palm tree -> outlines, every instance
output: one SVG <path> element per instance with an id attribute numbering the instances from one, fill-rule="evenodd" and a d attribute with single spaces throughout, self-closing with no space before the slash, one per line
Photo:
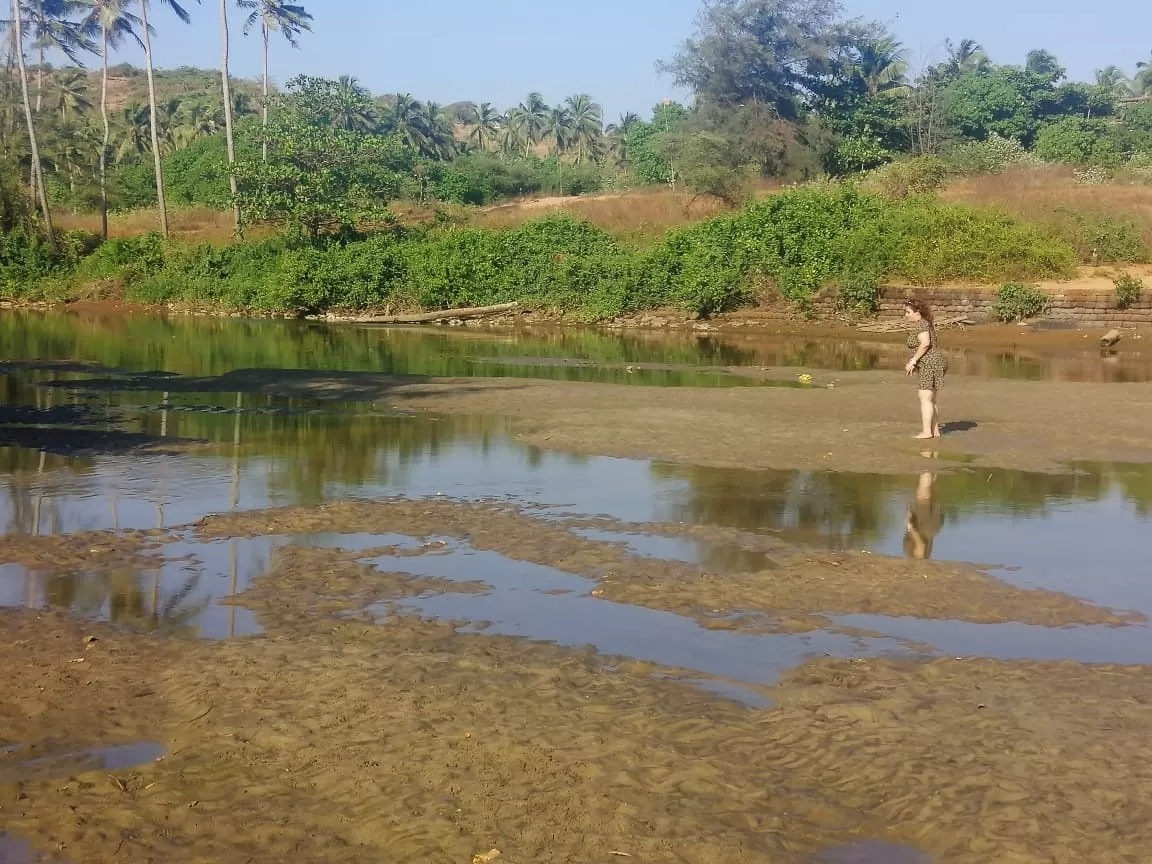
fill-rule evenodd
<path id="1" fill-rule="evenodd" d="M 339 128 L 349 131 L 371 132 L 377 124 L 374 114 L 370 92 L 359 84 L 355 77 L 344 75 L 339 78 L 336 93 L 336 110 L 332 120 L 333 124 Z"/>
<path id="2" fill-rule="evenodd" d="M 481 150 L 488 150 L 496 140 L 503 124 L 502 117 L 489 102 L 484 102 L 477 108 L 473 106 L 469 122 L 472 128 L 469 132 L 468 141 Z"/>
<path id="3" fill-rule="evenodd" d="M 246 36 L 259 22 L 263 46 L 262 103 L 262 127 L 265 133 L 262 148 L 262 159 L 267 163 L 268 153 L 267 131 L 270 93 L 269 60 L 271 31 L 279 31 L 293 48 L 299 48 L 297 37 L 304 31 L 311 31 L 312 15 L 301 6 L 278 0 L 236 0 L 240 8 L 252 10 L 245 23 L 243 31 Z"/>
<path id="4" fill-rule="evenodd" d="M 627 165 L 629 156 L 627 142 L 630 132 L 642 119 L 634 112 L 628 112 L 621 115 L 618 122 L 610 124 L 605 129 L 610 150 L 619 165 Z"/>
<path id="5" fill-rule="evenodd" d="M 224 111 L 226 142 L 228 161 L 230 189 L 233 201 L 235 231 L 238 237 L 242 234 L 242 216 L 239 202 L 237 181 L 235 171 L 236 156 L 233 123 L 233 105 L 231 92 L 229 66 L 230 41 L 229 37 L 228 0 L 220 0 L 220 22 L 221 28 L 222 62 L 221 76 Z"/>
<path id="6" fill-rule="evenodd" d="M 872 95 L 886 91 L 907 89 L 905 78 L 908 68 L 905 50 L 899 41 L 887 35 L 863 45 L 859 50 L 858 71 L 868 93 Z"/>
<path id="7" fill-rule="evenodd" d="M 135 31 L 143 25 L 141 19 L 127 10 L 132 0 L 84 0 L 89 11 L 82 24 L 87 32 L 93 29 L 99 29 L 102 67 L 101 90 L 101 111 L 103 131 L 99 162 L 99 174 L 101 197 L 102 237 L 108 239 L 108 205 L 106 176 L 108 152 L 111 134 L 108 113 L 108 61 L 109 49 L 120 44 L 125 37 L 130 37 L 143 47 L 143 42 Z"/>
<path id="8" fill-rule="evenodd" d="M 29 94 L 26 65 L 24 55 L 22 10 L 19 0 L 13 0 L 12 7 L 13 11 L 12 26 L 15 53 L 18 65 L 21 89 L 28 132 L 32 163 L 32 171 L 36 181 L 39 200 L 49 243 L 53 251 L 57 251 L 58 247 L 52 223 L 46 190 L 44 184 L 38 142 L 36 136 L 32 106 Z"/>
<path id="9" fill-rule="evenodd" d="M 426 102 L 423 106 L 420 119 L 426 143 L 422 154 L 432 159 L 445 160 L 451 159 L 457 152 L 454 126 L 440 105 L 434 102 Z"/>
<path id="10" fill-rule="evenodd" d="M 1125 74 L 1120 68 L 1115 65 L 1111 65 L 1096 71 L 1095 76 L 1097 87 L 1111 96 L 1120 97 L 1131 95 L 1130 83 Z"/>
<path id="11" fill-rule="evenodd" d="M 542 140 L 547 143 L 551 151 L 559 156 L 567 150 L 572 139 L 572 119 L 567 109 L 562 107 L 554 107 L 547 116 Z"/>
<path id="12" fill-rule="evenodd" d="M 80 65 L 79 55 L 83 51 L 95 51 L 95 46 L 79 24 L 72 19 L 82 11 L 84 5 L 78 0 L 20 0 L 25 35 L 31 35 L 37 56 L 37 90 L 35 111 L 39 113 L 42 109 L 45 74 L 47 69 L 46 55 L 49 50 L 57 50 L 75 64 Z"/>
<path id="13" fill-rule="evenodd" d="M 150 151 L 152 144 L 151 134 L 152 114 L 149 106 L 134 105 L 121 110 L 119 125 L 121 131 L 115 154 L 116 162 L 125 162 L 131 157 L 141 158 Z"/>
<path id="14" fill-rule="evenodd" d="M 389 133 L 398 134 L 413 150 L 419 150 L 426 146 L 426 141 L 421 123 L 423 112 L 422 104 L 409 94 L 395 94 L 395 103 L 385 119 L 383 126 Z"/>
<path id="15" fill-rule="evenodd" d="M 958 75 L 972 71 L 978 71 L 986 67 L 990 61 L 982 46 L 973 39 L 963 39 L 957 47 L 949 40 L 945 40 L 945 47 L 949 55 L 946 67 L 952 74 Z"/>
<path id="16" fill-rule="evenodd" d="M 169 228 L 165 197 L 161 153 L 159 142 L 157 114 L 158 110 L 154 78 L 154 68 L 150 36 L 152 29 L 148 20 L 149 0 L 140 0 L 140 6 L 149 96 L 149 121 L 157 196 L 160 223 L 163 236 L 169 236 Z M 167 5 L 184 24 L 190 23 L 190 15 L 177 0 L 157 0 L 163 5 Z"/>
<path id="17" fill-rule="evenodd" d="M 598 152 L 603 134 L 602 109 L 588 94 L 580 94 L 567 98 L 564 110 L 568 119 L 568 145 L 575 150 L 575 161 L 579 165 Z"/>
<path id="18" fill-rule="evenodd" d="M 21 36 L 32 38 L 32 48 L 37 52 L 37 92 L 34 112 L 38 114 L 42 111 L 44 84 L 47 67 L 46 54 L 51 49 L 57 49 L 73 62 L 79 64 L 79 55 L 82 50 L 92 50 L 94 46 L 76 22 L 69 20 L 80 8 L 79 0 L 19 0 Z M 37 174 L 30 164 L 30 188 L 35 196 L 37 188 Z M 14 20 L 6 20 L 2 24 L 10 29 L 15 26 Z"/>
<path id="19" fill-rule="evenodd" d="M 53 80 L 56 90 L 56 98 L 55 109 L 59 111 L 62 122 L 66 123 L 69 119 L 69 114 L 81 116 L 87 113 L 92 107 L 92 103 L 88 96 L 89 86 L 88 74 L 82 69 L 74 68 L 62 70 L 55 75 Z"/>
<path id="20" fill-rule="evenodd" d="M 524 156 L 528 155 L 533 147 L 540 142 L 549 121 L 549 106 L 545 103 L 541 94 L 534 92 L 529 94 L 526 100 L 511 111 L 509 117 L 511 127 L 515 128 L 524 144 Z"/>

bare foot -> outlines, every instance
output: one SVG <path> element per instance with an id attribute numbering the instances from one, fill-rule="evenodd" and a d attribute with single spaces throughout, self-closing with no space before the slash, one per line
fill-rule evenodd
<path id="1" fill-rule="evenodd" d="M 939 436 L 937 436 L 931 433 L 922 433 L 916 436 L 915 435 L 915 440 L 929 440 Z"/>

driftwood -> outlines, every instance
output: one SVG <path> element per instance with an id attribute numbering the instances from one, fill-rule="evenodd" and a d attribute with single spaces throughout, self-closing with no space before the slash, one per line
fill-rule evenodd
<path id="1" fill-rule="evenodd" d="M 368 316 L 349 319 L 350 323 L 369 324 L 404 324 L 427 323 L 453 319 L 472 319 L 494 315 L 515 310 L 520 305 L 516 301 L 488 306 L 439 310 L 430 312 L 380 316 Z"/>
<path id="2" fill-rule="evenodd" d="M 889 333 L 909 329 L 909 324 L 902 319 L 880 322 L 874 322 L 858 325 L 858 329 L 864 332 L 877 333 Z M 937 328 L 941 328 L 954 326 L 958 327 L 974 323 L 965 315 L 955 316 L 935 319 L 934 324 Z"/>
<path id="3" fill-rule="evenodd" d="M 1104 348 L 1109 348 L 1115 345 L 1121 340 L 1122 336 L 1121 332 L 1117 329 L 1112 329 L 1100 338 L 1100 346 Z"/>

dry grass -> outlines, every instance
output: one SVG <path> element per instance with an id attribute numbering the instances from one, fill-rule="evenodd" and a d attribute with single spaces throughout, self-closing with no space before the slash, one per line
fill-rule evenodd
<path id="1" fill-rule="evenodd" d="M 471 224 L 493 228 L 511 227 L 555 213 L 566 213 L 585 220 L 624 239 L 642 240 L 660 236 L 670 229 L 694 223 L 732 209 L 715 198 L 668 190 L 643 190 L 629 193 L 618 193 L 584 197 L 555 197 L 518 201 L 489 208 L 472 217 Z"/>
<path id="2" fill-rule="evenodd" d="M 979 175 L 963 179 L 949 186 L 941 195 L 944 200 L 971 205 L 996 207 L 1029 220 L 1052 222 L 1059 218 L 1061 211 L 1077 211 L 1133 221 L 1139 226 L 1146 246 L 1152 247 L 1152 184 L 1114 182 L 1098 185 L 1088 185 L 1076 182 L 1072 168 L 1067 166 L 1027 166 L 1014 169 L 998 175 Z"/>
<path id="3" fill-rule="evenodd" d="M 220 211 L 202 207 L 170 210 L 169 217 L 171 235 L 178 239 L 199 242 L 229 242 L 234 239 L 233 218 L 231 211 Z M 160 230 L 158 211 L 154 208 L 110 214 L 109 233 L 111 237 L 127 237 Z M 101 230 L 100 213 L 59 213 L 54 216 L 55 226 L 62 230 L 83 230 L 98 234 Z M 269 233 L 265 228 L 247 232 L 247 236 L 259 236 Z"/>

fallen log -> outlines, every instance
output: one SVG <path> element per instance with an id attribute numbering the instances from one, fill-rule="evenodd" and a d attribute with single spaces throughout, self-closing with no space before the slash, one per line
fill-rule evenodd
<path id="1" fill-rule="evenodd" d="M 1121 332 L 1117 329 L 1112 329 L 1100 338 L 1100 346 L 1104 348 L 1109 348 L 1115 345 L 1121 340 L 1122 336 Z"/>
<path id="2" fill-rule="evenodd" d="M 519 302 L 512 302 L 480 307 L 449 309 L 428 312 L 380 316 L 368 316 L 346 319 L 349 323 L 370 324 L 403 324 L 428 323 L 453 319 L 472 319 L 494 315 L 515 310 L 519 307 Z"/>

